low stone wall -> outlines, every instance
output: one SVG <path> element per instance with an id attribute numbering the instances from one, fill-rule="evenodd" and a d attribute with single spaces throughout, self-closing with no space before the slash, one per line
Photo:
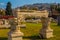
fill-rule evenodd
<path id="1" fill-rule="evenodd" d="M 0 28 L 10 28 L 9 20 L 7 19 L 0 19 Z"/>
<path id="2" fill-rule="evenodd" d="M 26 22 L 33 23 L 40 23 L 42 21 L 39 19 L 35 20 L 26 20 Z"/>

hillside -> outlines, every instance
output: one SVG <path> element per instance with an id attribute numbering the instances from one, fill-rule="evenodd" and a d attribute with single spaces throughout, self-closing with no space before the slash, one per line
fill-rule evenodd
<path id="1" fill-rule="evenodd" d="M 50 6 L 53 5 L 59 5 L 55 3 L 48 4 L 50 3 L 35 3 L 37 4 L 25 5 L 18 8 L 23 9 L 35 10 L 40 10 L 44 9 L 51 10 Z"/>

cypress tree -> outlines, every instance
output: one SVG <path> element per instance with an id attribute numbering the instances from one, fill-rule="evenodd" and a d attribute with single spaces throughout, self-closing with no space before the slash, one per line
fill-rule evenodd
<path id="1" fill-rule="evenodd" d="M 12 3 L 8 2 L 6 8 L 6 12 L 5 10 L 6 15 L 12 16 L 13 15 L 12 11 L 11 4 Z"/>

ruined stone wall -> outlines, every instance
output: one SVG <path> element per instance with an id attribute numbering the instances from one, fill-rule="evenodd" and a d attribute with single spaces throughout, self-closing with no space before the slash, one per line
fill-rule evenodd
<path id="1" fill-rule="evenodd" d="M 18 11 L 19 15 L 23 15 L 25 18 L 26 15 L 31 16 L 33 16 L 38 17 L 36 16 L 42 17 L 43 16 L 48 17 L 49 12 L 47 10 L 39 11 L 30 11 L 26 10 L 28 11 Z M 17 15 L 16 11 L 14 15 L 17 16 L 16 13 Z"/>

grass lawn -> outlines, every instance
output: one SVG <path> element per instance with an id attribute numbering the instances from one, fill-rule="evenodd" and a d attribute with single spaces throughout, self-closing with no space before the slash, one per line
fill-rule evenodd
<path id="1" fill-rule="evenodd" d="M 45 39 L 40 39 L 39 36 L 39 32 L 42 27 L 41 23 L 36 24 L 34 23 L 26 23 L 26 28 L 21 28 L 21 30 L 24 34 L 23 40 L 60 40 L 60 26 L 56 26 L 58 25 L 55 23 L 51 23 L 51 27 L 54 31 L 54 37 L 53 38 Z M 7 40 L 8 37 L 7 34 L 8 33 L 10 29 L 0 29 L 0 40 Z"/>

